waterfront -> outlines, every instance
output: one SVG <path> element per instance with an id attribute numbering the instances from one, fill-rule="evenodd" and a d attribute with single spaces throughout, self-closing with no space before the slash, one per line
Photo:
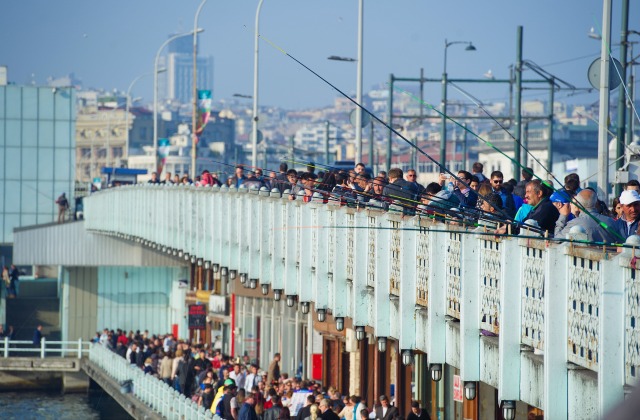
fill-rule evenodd
<path id="1" fill-rule="evenodd" d="M 2 419 L 81 419 L 85 420 L 112 419 L 124 419 L 131 418 L 110 397 L 106 396 L 97 398 L 92 401 L 86 394 L 69 394 L 63 395 L 57 392 L 41 392 L 14 392 L 0 393 L 0 411 Z"/>

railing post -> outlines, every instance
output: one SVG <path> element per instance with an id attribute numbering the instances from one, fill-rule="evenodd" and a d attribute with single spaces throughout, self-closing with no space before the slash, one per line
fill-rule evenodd
<path id="1" fill-rule="evenodd" d="M 44 337 L 42 337 L 40 342 L 41 346 L 40 352 L 40 356 L 43 360 L 45 358 L 46 350 L 46 338 Z"/>
<path id="2" fill-rule="evenodd" d="M 566 254 L 569 244 L 563 244 L 547 252 L 547 258 L 545 267 L 544 302 L 544 383 L 543 397 L 545 417 L 552 419 L 568 418 L 568 373 L 567 369 L 568 317 L 568 287 L 569 281 L 568 258 Z"/>
<path id="3" fill-rule="evenodd" d="M 77 358 L 80 359 L 82 358 L 82 349 L 83 345 L 82 340 L 80 337 L 78 340 L 78 354 Z"/>
<path id="4" fill-rule="evenodd" d="M 445 317 L 447 308 L 447 248 L 445 245 L 447 241 L 447 233 L 441 232 L 430 232 L 429 249 L 429 272 L 428 295 L 428 308 L 427 327 L 429 330 L 428 350 L 429 362 L 436 364 L 444 364 L 446 359 L 446 321 Z"/>
<path id="5" fill-rule="evenodd" d="M 478 239 L 469 236 L 461 239 L 461 247 L 460 300 L 460 344 L 461 348 L 460 365 L 461 376 L 464 381 L 478 381 L 480 377 L 480 301 L 479 256 L 480 244 Z"/>
<path id="6" fill-rule="evenodd" d="M 625 354 L 624 338 L 625 328 L 625 284 L 624 271 L 617 258 L 613 260 L 603 260 L 600 264 L 600 273 L 601 289 L 600 287 L 598 358 L 598 386 L 600 417 L 604 417 L 608 412 L 620 402 L 624 400 L 625 366 L 624 360 Z"/>
<path id="7" fill-rule="evenodd" d="M 521 332 L 521 303 L 522 299 L 521 286 L 522 279 L 521 250 L 517 239 L 509 239 L 499 243 L 501 250 L 501 284 L 499 284 L 501 308 L 499 316 L 499 371 L 498 404 L 503 400 L 520 400 L 520 354 Z"/>

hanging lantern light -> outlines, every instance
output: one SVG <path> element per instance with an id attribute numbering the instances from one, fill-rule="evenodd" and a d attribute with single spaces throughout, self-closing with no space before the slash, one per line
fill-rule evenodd
<path id="1" fill-rule="evenodd" d="M 356 340 L 361 341 L 365 338 L 366 334 L 365 333 L 365 327 L 363 326 L 356 326 L 355 331 L 356 336 Z"/>
<path id="2" fill-rule="evenodd" d="M 308 302 L 301 302 L 301 312 L 304 314 L 308 314 L 310 309 L 310 303 Z"/>
<path id="3" fill-rule="evenodd" d="M 407 349 L 402 351 L 402 361 L 403 365 L 407 366 L 412 364 L 413 362 L 413 356 L 412 351 Z"/>
<path id="4" fill-rule="evenodd" d="M 252 289 L 256 289 L 257 287 L 258 280 L 254 278 L 249 280 L 249 288 Z"/>
<path id="5" fill-rule="evenodd" d="M 387 342 L 387 337 L 378 337 L 377 341 L 378 347 L 378 351 L 382 353 L 386 352 Z"/>
<path id="6" fill-rule="evenodd" d="M 476 383 L 473 381 L 467 381 L 469 382 L 465 382 L 464 388 L 465 398 L 470 401 L 474 400 L 476 397 Z"/>
<path id="7" fill-rule="evenodd" d="M 317 318 L 319 322 L 324 322 L 326 318 L 326 310 L 321 308 L 317 310 Z"/>
<path id="8" fill-rule="evenodd" d="M 273 290 L 274 294 L 274 297 L 275 301 L 280 301 L 282 296 L 282 289 L 275 289 Z"/>
<path id="9" fill-rule="evenodd" d="M 269 292 L 269 284 L 262 284 L 261 287 L 262 294 L 266 296 Z"/>
<path id="10" fill-rule="evenodd" d="M 336 320 L 336 330 L 339 331 L 343 331 L 344 329 L 344 318 L 342 317 L 337 317 Z"/>
<path id="11" fill-rule="evenodd" d="M 439 382 L 442 378 L 442 364 L 437 363 L 430 365 L 431 376 L 432 380 L 436 382 Z"/>
<path id="12" fill-rule="evenodd" d="M 287 294 L 286 303 L 288 307 L 293 307 L 295 303 L 296 296 L 294 295 L 288 295 Z"/>

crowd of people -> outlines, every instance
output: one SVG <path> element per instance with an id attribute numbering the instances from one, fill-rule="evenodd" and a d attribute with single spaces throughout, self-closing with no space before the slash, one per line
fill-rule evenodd
<path id="1" fill-rule="evenodd" d="M 531 168 L 522 168 L 522 181 L 505 180 L 502 171 L 493 171 L 488 177 L 483 174 L 483 164 L 475 162 L 470 171 L 462 170 L 450 174 L 442 173 L 437 181 L 424 186 L 417 181 L 418 173 L 412 168 L 405 173 L 397 167 L 374 175 L 367 170 L 364 164 L 358 162 L 352 170 L 317 169 L 313 163 L 308 164 L 305 171 L 296 171 L 283 162 L 277 172 L 270 171 L 267 177 L 259 167 L 248 171 L 241 165 L 236 166 L 234 175 L 226 179 L 225 186 L 235 187 L 276 189 L 291 200 L 334 202 L 349 206 L 370 207 L 400 212 L 405 215 L 425 215 L 453 223 L 486 228 L 498 234 L 518 233 L 522 227 L 547 237 L 568 238 L 574 225 L 584 228 L 586 241 L 611 244 L 623 242 L 630 235 L 637 234 L 640 215 L 640 185 L 636 179 L 628 182 L 622 195 L 614 200 L 611 212 L 592 187 L 582 189 L 579 176 L 575 173 L 567 175 L 562 186 L 555 191 L 552 181 L 544 181 L 535 175 Z M 167 173 L 164 182 L 154 173 L 149 183 L 177 183 L 201 186 L 224 185 L 216 174 L 206 170 L 193 181 L 186 175 L 181 178 Z"/>
<path id="2" fill-rule="evenodd" d="M 203 407 L 225 420 L 302 420 L 331 419 L 357 420 L 376 419 L 391 420 L 402 418 L 413 420 L 431 419 L 428 413 L 418 402 L 413 402 L 411 410 L 406 417 L 402 416 L 389 398 L 384 395 L 370 405 L 358 395 L 344 396 L 333 386 L 326 387 L 315 381 L 304 380 L 299 377 L 291 377 L 280 369 L 280 354 L 276 353 L 266 369 L 262 369 L 246 355 L 234 358 L 223 354 L 220 350 L 178 339 L 171 334 L 161 335 L 150 335 L 148 331 L 140 332 L 105 329 L 97 333 L 93 341 L 116 353 L 145 373 L 156 377 Z"/>

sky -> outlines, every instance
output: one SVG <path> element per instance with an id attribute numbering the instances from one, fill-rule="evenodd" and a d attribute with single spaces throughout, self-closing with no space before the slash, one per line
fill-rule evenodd
<path id="1" fill-rule="evenodd" d="M 374 87 L 385 87 L 391 73 L 398 77 L 419 77 L 421 67 L 429 79 L 442 77 L 444 41 L 472 41 L 477 50 L 472 52 L 459 45 L 449 46 L 447 67 L 450 78 L 481 78 L 489 70 L 498 78 L 508 78 L 510 65 L 515 62 L 517 26 L 523 26 L 523 56 L 577 87 L 590 87 L 586 76 L 589 64 L 599 56 L 600 43 L 587 36 L 591 28 L 600 34 L 602 25 L 602 1 L 586 0 L 447 0 L 364 0 L 364 36 L 363 83 L 365 92 Z M 61 77 L 73 72 L 89 88 L 125 91 L 133 79 L 142 74 L 152 72 L 156 51 L 171 33 L 192 30 L 196 11 L 202 0 L 63 0 L 3 0 L 0 17 L 0 65 L 8 66 L 9 82 L 45 84 L 48 77 Z M 347 93 L 355 93 L 357 63 L 329 61 L 330 54 L 357 58 L 358 0 L 264 0 L 260 20 L 260 34 Z M 213 90 L 214 100 L 230 98 L 234 93 L 252 95 L 254 27 L 257 0 L 208 0 L 200 14 L 199 27 L 205 29 L 200 38 L 201 54 L 214 56 L 214 83 Z M 293 109 L 302 109 L 331 105 L 337 94 L 332 88 L 267 42 L 260 41 L 260 104 Z M 482 101 L 507 100 L 506 86 L 473 83 L 463 87 Z M 152 100 L 153 84 L 150 75 L 136 84 L 132 96 L 142 96 L 147 104 Z M 568 92 L 558 92 L 556 99 L 585 103 L 597 102 L 597 92 L 570 96 Z M 612 40 L 620 42 L 620 1 L 614 1 L 612 16 Z M 440 103 L 440 85 L 431 82 L 425 90 L 425 102 L 435 104 Z M 631 30 L 640 30 L 640 5 L 631 1 Z M 546 98 L 548 94 L 540 91 L 525 91 L 524 99 Z M 453 100 L 459 93 L 450 88 L 450 96 Z M 535 78 L 534 74 L 527 72 L 524 78 Z"/>

